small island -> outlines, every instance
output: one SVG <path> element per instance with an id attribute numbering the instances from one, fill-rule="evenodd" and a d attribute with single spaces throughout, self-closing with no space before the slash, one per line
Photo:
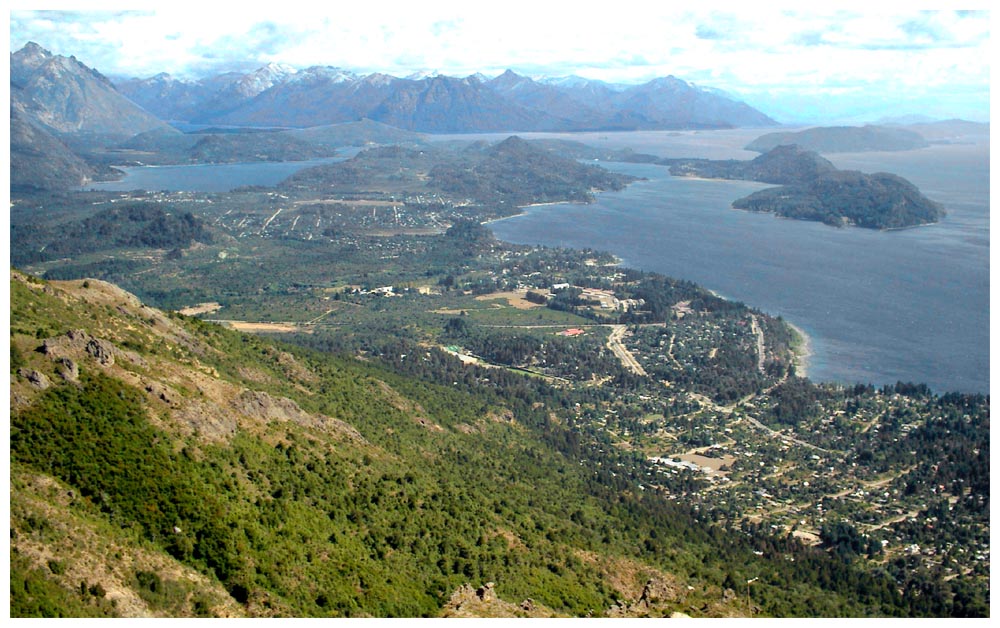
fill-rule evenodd
<path id="1" fill-rule="evenodd" d="M 937 222 L 945 215 L 942 206 L 923 195 L 917 187 L 902 177 L 887 173 L 864 174 L 858 171 L 839 170 L 830 162 L 816 153 L 794 145 L 782 145 L 750 161 L 728 160 L 678 159 L 663 160 L 658 163 L 669 166 L 672 175 L 757 181 L 781 186 L 759 191 L 733 202 L 733 208 L 759 212 L 766 212 L 789 218 L 818 221 L 833 226 L 854 226 L 881 230 L 905 228 Z"/>

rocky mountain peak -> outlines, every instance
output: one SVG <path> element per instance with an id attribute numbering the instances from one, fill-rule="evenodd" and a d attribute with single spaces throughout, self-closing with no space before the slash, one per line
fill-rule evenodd
<path id="1" fill-rule="evenodd" d="M 490 85 L 495 89 L 503 91 L 508 91 L 518 89 L 535 83 L 531 78 L 520 75 L 508 68 L 504 73 L 495 78 L 490 81 Z"/>
<path id="2" fill-rule="evenodd" d="M 101 73 L 70 56 L 54 55 L 37 44 L 30 43 L 11 55 L 11 83 L 19 88 L 12 96 L 12 104 L 25 114 L 26 119 L 58 133 L 76 134 L 81 133 L 120 138 L 162 126 L 162 122 L 121 95 Z"/>
<path id="3" fill-rule="evenodd" d="M 18 86 L 23 86 L 34 72 L 54 56 L 35 42 L 28 42 L 25 46 L 10 55 L 11 82 Z"/>
<path id="4" fill-rule="evenodd" d="M 19 50 L 11 54 L 12 58 L 16 58 L 20 62 L 32 59 L 46 59 L 52 57 L 52 53 L 33 41 L 30 41 Z"/>

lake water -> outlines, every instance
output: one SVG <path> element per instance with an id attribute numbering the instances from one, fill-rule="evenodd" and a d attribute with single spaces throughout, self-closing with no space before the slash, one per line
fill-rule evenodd
<path id="1" fill-rule="evenodd" d="M 949 214 L 938 224 L 886 233 L 856 228 L 839 229 L 812 222 L 790 220 L 730 209 L 731 201 L 766 186 L 757 183 L 696 180 L 671 177 L 662 166 L 609 163 L 608 168 L 648 178 L 620 192 L 600 194 L 593 205 L 567 204 L 528 208 L 524 215 L 492 223 L 496 236 L 508 242 L 606 250 L 619 256 L 630 266 L 696 282 L 720 294 L 784 318 L 809 334 L 813 350 L 807 373 L 815 381 L 885 384 L 900 381 L 924 382 L 936 391 L 989 392 L 989 138 L 974 144 L 937 145 L 917 151 L 827 155 L 840 168 L 897 173 L 915 183 L 927 196 L 943 204 Z M 757 155 L 740 149 L 761 132 L 742 130 L 725 132 L 581 134 L 561 137 L 672 157 L 751 158 Z M 526 138 L 557 135 L 523 134 Z"/>
<path id="2" fill-rule="evenodd" d="M 292 162 L 263 162 L 220 164 L 204 164 L 128 167 L 120 167 L 126 174 L 124 178 L 118 181 L 88 183 L 83 189 L 109 191 L 129 191 L 136 190 L 159 191 L 227 192 L 237 187 L 249 185 L 274 186 L 289 176 L 304 168 L 343 160 L 345 156 Z"/>
<path id="3" fill-rule="evenodd" d="M 608 168 L 648 178 L 618 192 L 600 194 L 591 205 L 565 204 L 529 208 L 524 215 L 491 224 L 498 238 L 515 243 L 601 249 L 618 255 L 630 266 L 696 282 L 722 295 L 786 319 L 810 335 L 812 352 L 808 375 L 816 381 L 885 384 L 900 380 L 926 383 L 936 391 L 989 392 L 989 138 L 970 144 L 938 145 L 916 151 L 828 155 L 839 168 L 891 172 L 907 178 L 949 211 L 942 223 L 892 232 L 832 228 L 824 225 L 732 210 L 731 201 L 765 186 L 761 184 L 672 178 L 664 167 L 638 164 L 605 164 Z M 125 180 L 88 186 L 97 189 L 125 191 L 136 189 L 223 192 L 242 185 L 274 185 L 301 168 L 341 158 L 297 162 L 128 168 Z M 627 147 L 661 156 L 750 159 L 757 155 L 740 148 L 763 132 L 755 130 L 728 131 L 552 134 L 522 133 L 525 138 L 558 137 L 613 148 Z M 442 139 L 504 139 L 508 134 L 438 136 Z"/>

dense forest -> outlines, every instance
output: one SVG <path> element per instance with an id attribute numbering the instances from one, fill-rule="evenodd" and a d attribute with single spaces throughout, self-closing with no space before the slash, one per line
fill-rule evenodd
<path id="1" fill-rule="evenodd" d="M 839 171 L 814 179 L 808 183 L 761 190 L 733 202 L 733 208 L 772 213 L 782 217 L 818 221 L 835 226 L 850 225 L 875 229 L 892 229 L 936 222 L 944 215 L 940 205 L 924 197 L 915 186 L 898 176 L 885 173 L 868 175 L 854 171 Z"/>
<path id="2" fill-rule="evenodd" d="M 115 206 L 79 220 L 72 220 L 51 226 L 27 221 L 11 224 L 11 236 L 19 243 L 12 252 L 12 260 L 16 265 L 104 251 L 128 248 L 182 249 L 190 247 L 194 242 L 211 243 L 214 237 L 203 221 L 189 212 L 158 204 L 136 202 Z"/>

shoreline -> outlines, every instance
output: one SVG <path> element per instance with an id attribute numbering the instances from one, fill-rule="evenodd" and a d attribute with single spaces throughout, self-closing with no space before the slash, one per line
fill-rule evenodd
<path id="1" fill-rule="evenodd" d="M 791 345 L 792 359 L 796 376 L 805 378 L 809 378 L 809 371 L 810 359 L 813 355 L 811 338 L 802 328 L 782 318 L 782 321 L 790 327 L 796 335 L 796 339 Z M 493 223 L 523 215 L 523 210 L 521 213 L 481 222 L 485 226 Z M 728 301 L 734 300 L 714 290 L 700 286 L 715 297 Z M 562 204 L 568 201 L 558 201 L 560 202 L 539 203 L 520 207 L 522 210 L 527 207 Z M 617 255 L 611 254 L 615 261 L 614 266 L 626 266 L 626 261 Z"/>
<path id="2" fill-rule="evenodd" d="M 792 329 L 797 336 L 796 340 L 792 343 L 791 350 L 793 355 L 792 362 L 795 368 L 795 374 L 799 377 L 808 378 L 810 359 L 813 355 L 811 337 L 800 327 L 792 323 L 781 315 L 782 322 Z M 715 297 L 731 302 L 736 301 L 714 290 L 702 287 Z"/>
<path id="3" fill-rule="evenodd" d="M 573 201 L 553 201 L 551 202 L 535 203 L 516 207 L 519 211 L 517 213 L 487 220 L 480 223 L 485 226 L 498 222 L 522 216 L 527 212 L 523 211 L 528 208 L 573 203 Z"/>
<path id="4" fill-rule="evenodd" d="M 799 327 L 785 319 L 781 319 L 798 335 L 798 341 L 793 343 L 792 350 L 796 376 L 801 377 L 808 378 L 809 362 L 813 354 L 812 349 L 812 343 L 811 339 L 807 333 Z"/>

